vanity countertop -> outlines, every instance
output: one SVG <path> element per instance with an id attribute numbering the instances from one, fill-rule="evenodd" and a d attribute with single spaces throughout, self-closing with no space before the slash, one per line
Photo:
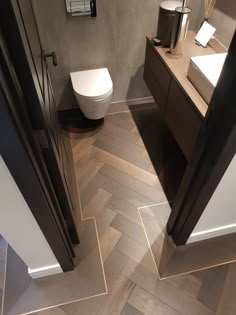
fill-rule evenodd
<path id="1" fill-rule="evenodd" d="M 195 39 L 196 33 L 192 31 L 189 31 L 186 39 L 183 44 L 183 54 L 178 56 L 174 55 L 169 52 L 169 48 L 164 48 L 160 46 L 154 46 L 151 40 L 152 36 L 146 36 L 155 51 L 159 55 L 169 71 L 176 80 L 182 87 L 193 103 L 196 107 L 201 116 L 205 117 L 208 107 L 208 105 L 188 79 L 187 77 L 187 73 L 190 60 L 191 57 L 198 56 L 208 55 L 218 53 L 226 52 L 225 48 L 218 43 L 214 40 L 210 41 L 206 48 L 204 48 L 195 44 Z"/>

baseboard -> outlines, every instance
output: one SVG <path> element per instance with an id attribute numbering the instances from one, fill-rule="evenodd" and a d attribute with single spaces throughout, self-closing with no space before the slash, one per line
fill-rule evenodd
<path id="1" fill-rule="evenodd" d="M 112 102 L 110 107 L 109 114 L 113 114 L 130 111 L 132 106 L 137 105 L 143 105 L 155 102 L 152 96 L 148 96 L 150 97 L 146 97 L 135 99 L 126 100 L 120 101 Z"/>
<path id="2" fill-rule="evenodd" d="M 115 101 L 110 104 L 117 104 L 130 106 L 135 105 L 150 103 L 155 102 L 153 97 L 152 96 L 148 96 L 148 97 L 139 98 L 135 99 L 124 100 L 120 101 Z"/>
<path id="3" fill-rule="evenodd" d="M 35 279 L 47 276 L 58 274 L 63 272 L 59 264 L 55 264 L 55 265 L 48 266 L 40 268 L 34 269 L 28 269 L 28 274 L 32 277 L 30 278 Z"/>
<path id="4" fill-rule="evenodd" d="M 187 244 L 193 243 L 196 242 L 213 238 L 220 236 L 226 235 L 227 234 L 236 233 L 236 224 L 230 224 L 232 225 L 228 225 L 212 229 L 207 230 L 200 232 L 192 233 L 187 242 Z"/>

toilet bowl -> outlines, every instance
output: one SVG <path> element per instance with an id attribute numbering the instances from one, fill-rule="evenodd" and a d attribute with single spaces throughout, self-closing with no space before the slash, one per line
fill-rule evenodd
<path id="1" fill-rule="evenodd" d="M 96 69 L 83 71 L 74 72 L 70 73 L 73 88 L 78 104 L 81 110 L 86 118 L 95 120 L 103 118 L 107 113 L 109 109 L 111 101 L 113 90 L 113 84 L 109 73 L 107 68 L 100 69 Z"/>

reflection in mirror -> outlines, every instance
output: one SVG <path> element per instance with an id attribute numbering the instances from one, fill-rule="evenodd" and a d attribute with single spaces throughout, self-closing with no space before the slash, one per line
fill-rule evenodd
<path id="1" fill-rule="evenodd" d="M 87 16 L 96 17 L 96 0 L 65 0 L 66 10 L 67 14 L 71 16 Z"/>

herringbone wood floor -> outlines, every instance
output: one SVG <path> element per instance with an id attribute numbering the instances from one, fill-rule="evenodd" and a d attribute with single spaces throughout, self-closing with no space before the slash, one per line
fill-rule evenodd
<path id="1" fill-rule="evenodd" d="M 235 291 L 229 278 L 235 277 L 235 265 L 219 267 L 204 271 L 160 281 L 157 276 L 137 210 L 138 207 L 167 202 L 167 199 L 156 175 L 142 140 L 130 113 L 126 112 L 107 116 L 104 124 L 100 129 L 82 134 L 72 134 L 71 137 L 79 184 L 83 214 L 84 218 L 95 217 L 97 225 L 109 294 L 87 300 L 69 304 L 40 313 L 42 315 L 109 314 L 138 315 L 142 314 L 163 315 L 210 315 L 214 314 L 223 315 L 235 314 L 235 310 L 229 300 L 229 292 L 231 292 L 230 301 Z"/>

